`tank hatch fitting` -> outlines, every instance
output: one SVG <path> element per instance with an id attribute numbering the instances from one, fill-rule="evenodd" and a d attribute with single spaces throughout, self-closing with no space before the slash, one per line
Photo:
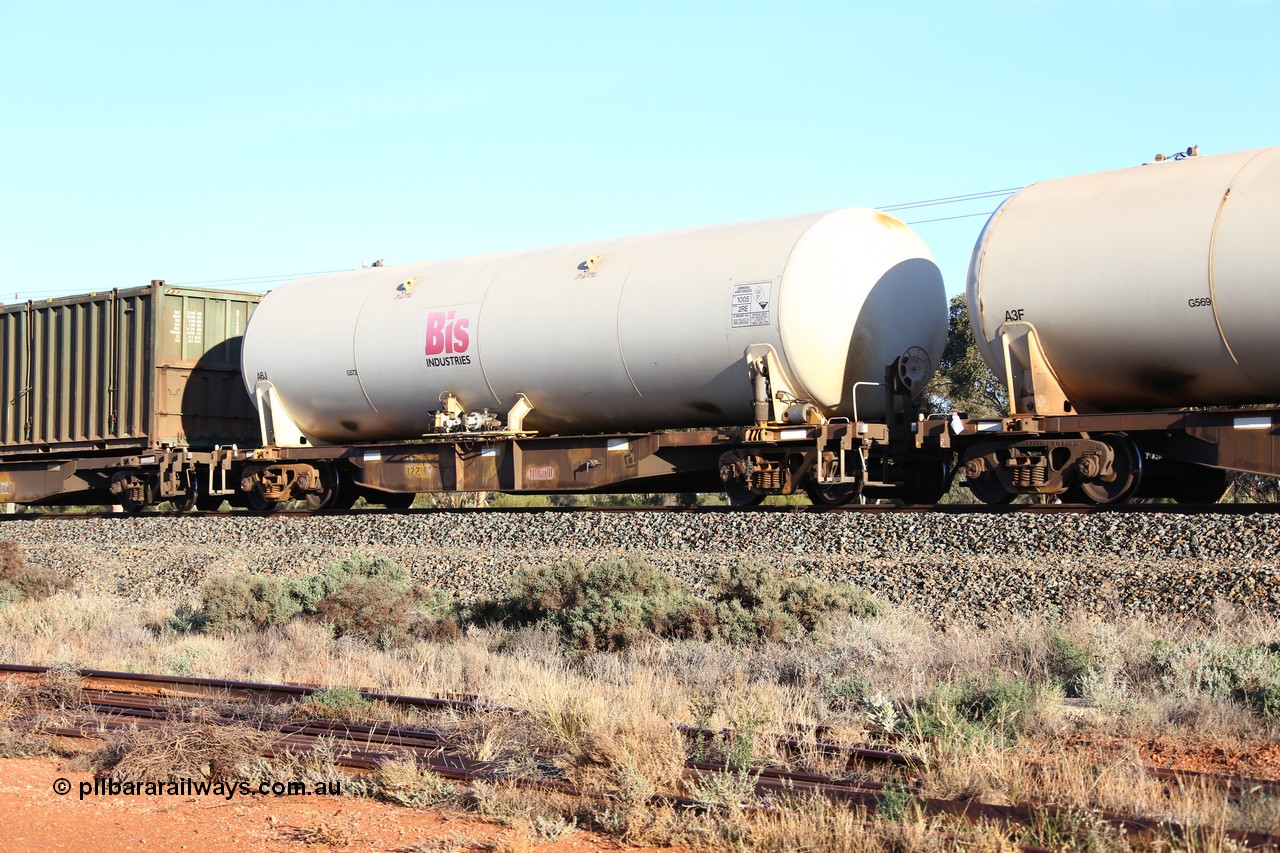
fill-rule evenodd
<path id="1" fill-rule="evenodd" d="M 525 394 L 518 394 L 516 403 L 508 413 L 505 425 L 498 414 L 486 408 L 479 411 L 467 411 L 458 398 L 450 392 L 444 392 L 439 399 L 444 406 L 443 410 L 434 412 L 434 432 L 439 433 L 522 432 L 523 418 L 534 408 Z"/>

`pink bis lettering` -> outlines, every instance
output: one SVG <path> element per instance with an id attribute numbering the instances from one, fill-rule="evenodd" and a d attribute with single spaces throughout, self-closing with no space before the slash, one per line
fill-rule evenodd
<path id="1" fill-rule="evenodd" d="M 464 317 L 455 319 L 455 310 L 429 312 L 427 316 L 425 350 L 425 355 L 432 356 L 446 353 L 450 354 L 467 352 L 470 342 L 469 327 L 471 319 Z"/>

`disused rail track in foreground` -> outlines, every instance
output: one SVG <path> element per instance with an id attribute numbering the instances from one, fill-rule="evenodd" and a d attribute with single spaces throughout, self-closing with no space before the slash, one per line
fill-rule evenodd
<path id="1" fill-rule="evenodd" d="M 685 514 L 700 515 L 743 514 L 849 514 L 1030 515 L 1149 514 L 1173 516 L 1221 515 L 1225 516 L 1280 515 L 1280 503 L 1164 504 L 1125 503 L 1100 505 L 1064 504 L 1020 504 L 1012 505 L 956 504 L 898 506 L 877 504 L 832 506 L 814 505 L 739 507 L 725 506 L 627 506 L 537 507 L 442 507 L 399 509 L 366 508 L 347 510 L 280 510 L 268 513 L 239 509 L 222 512 L 63 512 L 29 511 L 0 515 L 0 523 L 43 520 L 161 518 L 225 519 L 234 518 L 362 517 L 509 514 Z"/>
<path id="2" fill-rule="evenodd" d="M 8 723 L 49 736 L 98 739 L 119 733 L 184 722 L 223 725 L 249 725 L 272 735 L 268 757 L 311 750 L 322 740 L 336 745 L 335 763 L 354 774 L 373 773 L 388 759 L 411 755 L 420 767 L 452 780 L 504 782 L 577 796 L 583 794 L 557 771 L 550 760 L 539 763 L 547 768 L 543 778 L 507 776 L 501 764 L 468 758 L 436 730 L 422 727 L 312 719 L 269 720 L 225 708 L 240 703 L 277 705 L 302 701 L 325 690 L 319 686 L 263 683 L 190 677 L 80 670 L 79 703 L 69 711 L 84 714 L 49 726 L 34 718 L 17 718 Z M 972 823 L 989 822 L 1026 826 L 1067 814 L 1061 807 L 1039 803 L 1005 805 L 921 796 L 918 781 L 905 774 L 896 782 L 875 781 L 862 771 L 866 765 L 888 765 L 901 774 L 922 768 L 926 762 L 920 757 L 867 745 L 814 743 L 778 738 L 782 751 L 811 751 L 845 758 L 845 775 L 834 776 L 769 767 L 734 767 L 723 762 L 686 760 L 685 779 L 693 782 L 726 772 L 750 775 L 756 795 L 779 808 L 787 798 L 815 796 L 876 812 L 891 788 L 908 793 L 926 814 L 953 816 Z M 1158 768 L 1142 768 L 1152 777 L 1172 784 L 1218 788 L 1233 798 L 1250 792 L 1280 797 L 1280 781 Z M 360 690 L 362 698 L 420 712 L 520 713 L 514 709 L 483 703 L 473 696 L 419 697 Z M 1189 838 L 1195 831 L 1150 817 L 1093 812 L 1091 817 L 1135 837 L 1154 838 L 1162 834 Z M 49 667 L 0 664 L 0 680 L 33 692 L 48 684 Z M 1238 844 L 1255 848 L 1280 849 L 1280 836 L 1233 830 L 1214 830 Z M 194 713 L 178 699 L 225 703 L 221 713 Z M 683 808 L 710 808 L 690 797 L 663 794 L 654 798 Z M 686 738 L 723 737 L 731 733 L 681 726 Z"/>

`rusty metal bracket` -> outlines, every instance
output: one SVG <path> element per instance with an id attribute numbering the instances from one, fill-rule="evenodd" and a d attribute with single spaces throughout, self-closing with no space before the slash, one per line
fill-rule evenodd
<path id="1" fill-rule="evenodd" d="M 236 494 L 236 488 L 227 486 L 227 472 L 231 470 L 233 461 L 238 454 L 238 446 L 233 444 L 229 446 L 215 445 L 208 468 L 209 476 L 207 495 L 212 496 L 226 496 Z M 220 479 L 220 485 L 216 484 L 215 471 Z"/>
<path id="2" fill-rule="evenodd" d="M 1005 362 L 1005 379 L 1012 415 L 1031 414 L 1050 415 L 1071 413 L 1073 408 L 1044 351 L 1034 326 L 1028 322 L 1012 322 L 1001 325 L 998 330 Z"/>

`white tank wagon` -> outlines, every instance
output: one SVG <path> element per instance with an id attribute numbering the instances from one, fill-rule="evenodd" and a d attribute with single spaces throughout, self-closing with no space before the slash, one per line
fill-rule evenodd
<path id="1" fill-rule="evenodd" d="M 401 440 L 452 431 L 520 430 L 562 435 L 752 424 L 760 422 L 805 423 L 854 416 L 854 383 L 883 383 L 886 366 L 907 353 L 908 383 L 921 390 L 944 348 L 948 310 L 940 272 L 924 242 L 902 221 L 872 209 L 845 210 L 468 259 L 370 269 L 295 280 L 265 296 L 246 332 L 242 365 L 246 384 L 262 411 L 268 442 L 279 445 Z M 884 395 L 865 388 L 857 396 L 857 417 L 868 421 L 883 415 Z"/>
<path id="2" fill-rule="evenodd" d="M 990 218 L 976 245 L 968 279 L 968 298 L 975 337 L 985 360 L 1014 386 L 1014 410 L 1044 414 L 1280 402 L 1280 146 L 1230 154 L 1169 159 L 1135 168 L 1039 182 L 1015 194 Z"/>
<path id="3" fill-rule="evenodd" d="M 1022 494 L 1110 504 L 1136 496 L 1208 503 L 1224 494 L 1228 470 L 1280 475 L 1280 233 L 1280 147 L 1214 156 L 1197 156 L 1195 151 L 1135 168 L 1041 182 L 1016 193 L 992 215 L 977 242 L 969 271 L 968 294 L 973 331 L 984 358 L 1009 389 L 1010 417 L 997 422 L 970 422 L 953 431 L 966 484 L 983 502 L 1002 503 Z"/>

